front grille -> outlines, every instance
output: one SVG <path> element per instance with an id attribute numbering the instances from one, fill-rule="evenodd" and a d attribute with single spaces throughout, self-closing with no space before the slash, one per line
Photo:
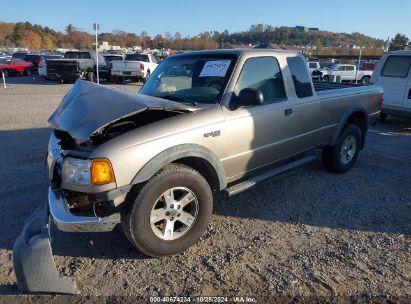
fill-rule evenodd
<path id="1" fill-rule="evenodd" d="M 72 150 L 74 149 L 76 144 L 74 139 L 71 137 L 69 133 L 64 131 L 58 130 L 54 130 L 54 132 L 55 136 L 59 139 L 62 151 L 63 150 Z"/>

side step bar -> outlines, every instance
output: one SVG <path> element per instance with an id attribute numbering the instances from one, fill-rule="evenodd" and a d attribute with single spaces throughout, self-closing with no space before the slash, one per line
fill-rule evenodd
<path id="1" fill-rule="evenodd" d="M 317 160 L 317 156 L 313 155 L 309 155 L 295 161 L 276 168 L 272 170 L 237 184 L 231 186 L 223 190 L 223 194 L 227 199 L 242 192 L 251 188 L 260 183 L 287 172 L 305 165 L 316 160 Z"/>

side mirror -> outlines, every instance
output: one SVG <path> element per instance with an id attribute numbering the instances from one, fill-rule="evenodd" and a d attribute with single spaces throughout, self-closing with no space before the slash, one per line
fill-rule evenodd
<path id="1" fill-rule="evenodd" d="M 240 91 L 239 96 L 237 102 L 237 107 L 242 106 L 252 106 L 259 105 L 263 104 L 264 99 L 263 94 L 260 90 L 252 88 L 245 88 Z"/>

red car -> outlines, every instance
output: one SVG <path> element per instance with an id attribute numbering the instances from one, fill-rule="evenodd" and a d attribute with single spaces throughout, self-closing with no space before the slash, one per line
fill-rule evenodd
<path id="1" fill-rule="evenodd" d="M 20 59 L 0 59 L 0 75 L 3 73 L 5 77 L 7 77 L 11 75 L 25 75 L 30 76 L 32 73 L 33 68 L 33 64 L 29 62 L 24 61 Z"/>

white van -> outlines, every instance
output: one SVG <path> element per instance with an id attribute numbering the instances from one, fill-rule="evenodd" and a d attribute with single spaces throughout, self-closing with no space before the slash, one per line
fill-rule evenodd
<path id="1" fill-rule="evenodd" d="M 378 63 L 377 67 L 372 76 L 371 81 L 374 84 L 383 87 L 384 91 L 384 104 L 381 113 L 381 121 L 384 121 L 388 115 L 411 117 L 411 73 L 410 69 L 411 65 L 411 51 L 393 51 L 391 52 L 385 53 Z"/>

